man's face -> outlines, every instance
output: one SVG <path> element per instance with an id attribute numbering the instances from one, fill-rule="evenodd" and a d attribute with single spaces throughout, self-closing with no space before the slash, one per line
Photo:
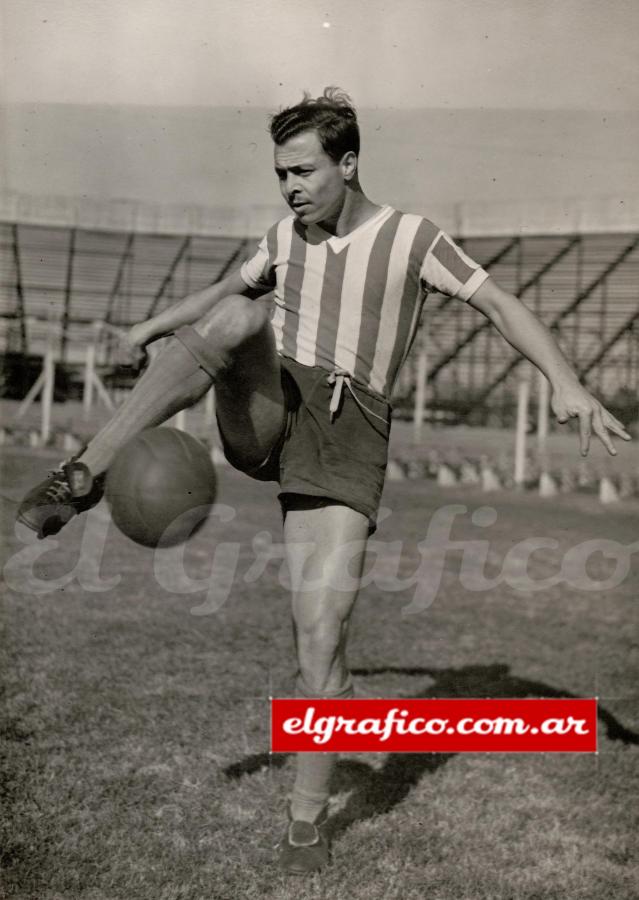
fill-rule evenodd
<path id="1" fill-rule="evenodd" d="M 336 163 L 323 149 L 316 131 L 310 130 L 301 133 L 280 145 L 275 145 L 274 152 L 275 169 L 283 197 L 301 223 L 305 225 L 324 222 L 329 223 L 336 221 L 341 211 L 346 193 L 346 182 L 355 164 L 354 154 L 347 154 L 341 162 Z"/>

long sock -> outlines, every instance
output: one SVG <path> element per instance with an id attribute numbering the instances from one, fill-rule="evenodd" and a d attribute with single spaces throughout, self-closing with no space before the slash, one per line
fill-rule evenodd
<path id="1" fill-rule="evenodd" d="M 330 794 L 330 781 L 337 759 L 337 754 L 325 752 L 298 753 L 296 778 L 291 796 L 291 815 L 293 819 L 314 822 L 326 805 Z M 327 698 L 344 699 L 353 697 L 353 686 L 350 677 L 343 687 L 334 692 L 324 692 L 312 691 L 298 675 L 296 686 L 296 695 L 310 699 L 315 698 Z"/>
<path id="2" fill-rule="evenodd" d="M 81 458 L 93 475 L 98 475 L 107 470 L 118 450 L 141 430 L 161 424 L 180 410 L 192 405 L 204 395 L 213 383 L 214 368 L 209 364 L 206 372 L 202 364 L 180 338 L 172 338 L 152 361 L 129 395 L 102 430 L 91 440 Z M 220 369 L 224 363 L 222 357 L 217 356 Z M 216 359 L 216 353 L 212 350 L 211 356 Z"/>

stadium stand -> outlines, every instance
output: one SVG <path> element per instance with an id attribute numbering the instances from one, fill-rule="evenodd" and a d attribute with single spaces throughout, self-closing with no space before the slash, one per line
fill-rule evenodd
<path id="1" fill-rule="evenodd" d="M 216 281 L 249 253 L 249 240 L 238 237 L 151 234 L 81 228 L 0 223 L 0 348 L 3 358 L 2 396 L 22 397 L 35 378 L 51 327 L 56 326 L 59 397 L 79 379 L 87 343 L 96 339 L 96 321 L 122 328 L 150 316 L 189 292 Z M 556 333 L 564 350 L 584 379 L 615 409 L 636 417 L 636 398 L 639 385 L 639 234 L 629 233 L 498 236 L 459 238 L 466 251 L 485 266 L 504 287 L 521 296 Z M 474 309 L 435 295 L 426 304 L 423 322 L 428 356 L 429 410 L 449 421 L 470 415 L 472 421 L 502 424 L 512 419 L 515 391 L 521 360 Z M 127 384 L 126 363 L 113 336 L 105 332 L 98 342 L 96 360 L 107 382 Z M 416 356 L 424 338 L 419 336 L 396 395 L 397 410 L 410 410 L 414 391 Z"/>

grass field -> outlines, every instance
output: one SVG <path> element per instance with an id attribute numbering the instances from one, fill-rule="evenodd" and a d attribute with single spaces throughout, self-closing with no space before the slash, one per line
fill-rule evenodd
<path id="1" fill-rule="evenodd" d="M 256 578 L 256 553 L 281 534 L 275 490 L 220 467 L 220 500 L 234 516 L 222 524 L 212 520 L 191 540 L 184 555 L 157 556 L 116 534 L 102 505 L 35 552 L 13 533 L 14 501 L 54 457 L 17 448 L 5 452 L 3 479 L 5 577 L 2 653 L 2 882 L 5 897 L 35 900 L 191 900 L 354 898 L 377 900 L 631 900 L 639 895 L 637 791 L 639 787 L 638 577 L 636 564 L 615 587 L 596 589 L 596 581 L 611 580 L 616 560 L 593 551 L 580 587 L 561 582 L 537 591 L 519 574 L 481 591 L 481 573 L 459 550 L 447 551 L 437 596 L 418 613 L 402 614 L 415 598 L 415 586 L 399 593 L 374 582 L 361 595 L 354 618 L 349 659 L 362 695 L 407 697 L 600 696 L 599 755 L 402 754 L 342 756 L 335 779 L 333 865 L 324 873 L 302 881 L 278 874 L 272 849 L 283 829 L 285 796 L 293 776 L 293 759 L 268 754 L 268 695 L 290 695 L 294 674 L 285 574 L 275 559 Z M 467 507 L 454 518 L 453 539 L 489 541 L 485 577 L 500 573 L 506 553 L 516 558 L 521 541 L 532 536 L 556 538 L 558 547 L 533 553 L 527 571 L 534 580 L 559 572 L 566 552 L 585 541 L 606 539 L 626 546 L 637 539 L 638 503 L 602 507 L 588 495 L 545 501 L 530 495 L 438 488 L 431 482 L 389 483 L 383 503 L 391 511 L 376 534 L 379 571 L 392 573 L 401 540 L 401 574 L 414 573 L 430 518 L 451 503 Z M 496 510 L 495 524 L 479 528 L 470 518 L 474 510 L 488 504 Z"/>

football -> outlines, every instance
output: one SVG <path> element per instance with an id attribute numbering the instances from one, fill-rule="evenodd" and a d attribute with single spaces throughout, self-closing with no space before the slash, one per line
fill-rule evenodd
<path id="1" fill-rule="evenodd" d="M 159 427 L 143 430 L 119 451 L 107 474 L 105 486 L 105 494 L 114 523 L 130 539 L 146 547 L 167 547 L 183 543 L 204 525 L 216 497 L 216 476 L 209 452 L 202 443 L 187 433 L 170 427 Z"/>

